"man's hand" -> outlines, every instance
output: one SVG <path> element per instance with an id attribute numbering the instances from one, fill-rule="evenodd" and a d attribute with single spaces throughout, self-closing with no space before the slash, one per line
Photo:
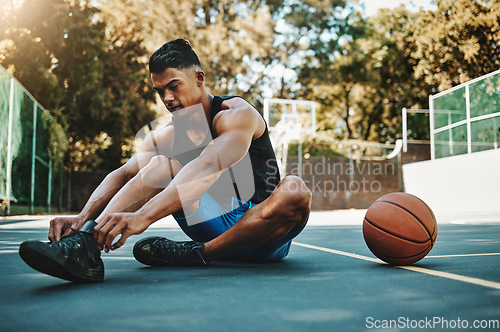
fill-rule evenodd
<path id="1" fill-rule="evenodd" d="M 100 249 L 106 252 L 120 248 L 131 235 L 140 234 L 150 226 L 150 223 L 136 213 L 112 213 L 105 216 L 94 229 L 94 236 L 97 240 Z M 119 240 L 112 245 L 113 241 L 120 233 L 121 235 Z"/>
<path id="2" fill-rule="evenodd" d="M 55 218 L 50 221 L 50 226 L 49 233 L 48 237 L 51 242 L 59 241 L 63 237 L 69 235 L 78 230 L 85 224 L 85 220 L 81 217 L 77 216 L 75 217 L 59 217 Z"/>

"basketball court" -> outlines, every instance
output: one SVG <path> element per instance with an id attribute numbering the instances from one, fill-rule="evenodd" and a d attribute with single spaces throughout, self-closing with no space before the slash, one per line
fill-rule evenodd
<path id="1" fill-rule="evenodd" d="M 215 262 L 200 268 L 149 268 L 135 261 L 132 254 L 133 243 L 144 236 L 159 235 L 178 240 L 187 239 L 171 219 L 166 218 L 142 234 L 131 237 L 124 247 L 103 256 L 106 272 L 104 283 L 76 284 L 41 274 L 24 264 L 18 254 L 19 243 L 27 239 L 46 239 L 50 216 L 26 217 L 12 217 L 1 220 L 0 263 L 2 267 L 1 331 L 69 330 L 73 331 L 104 330 L 158 330 L 253 331 L 257 330 L 326 331 L 355 331 L 379 328 L 394 330 L 416 327 L 453 329 L 477 326 L 485 330 L 498 330 L 500 321 L 500 276 L 497 271 L 500 261 L 500 217 L 496 215 L 437 215 L 439 230 L 436 244 L 428 256 L 412 266 L 394 267 L 377 260 L 364 244 L 361 226 L 365 210 L 348 210 L 329 212 L 313 212 L 308 226 L 296 239 L 289 255 L 283 262 L 265 265 L 245 263 Z"/>
<path id="2" fill-rule="evenodd" d="M 430 137 L 434 144 L 433 160 L 403 166 L 406 191 L 416 194 L 432 207 L 437 216 L 438 234 L 434 247 L 425 258 L 410 266 L 391 266 L 377 259 L 366 246 L 361 229 L 366 210 L 312 211 L 307 227 L 294 241 L 289 256 L 281 263 L 265 264 L 214 262 L 205 267 L 175 268 L 153 268 L 142 265 L 133 259 L 132 250 L 135 241 L 147 236 L 160 235 L 175 240 L 187 240 L 172 218 L 166 218 L 156 223 L 143 234 L 132 236 L 122 248 L 102 256 L 106 271 L 104 283 L 88 284 L 72 283 L 42 274 L 25 265 L 18 253 L 20 243 L 26 240 L 47 238 L 50 215 L 5 217 L 0 220 L 0 256 L 1 272 L 0 329 L 6 331 L 68 330 L 72 331 L 105 330 L 134 331 L 138 330 L 271 331 L 355 331 L 377 329 L 396 331 L 413 328 L 454 330 L 465 329 L 500 330 L 500 217 L 498 201 L 496 168 L 498 155 L 496 135 L 491 150 L 474 153 L 478 145 L 469 135 L 468 141 L 456 141 L 453 130 L 465 126 L 473 133 L 474 122 L 495 119 L 497 112 L 470 118 L 470 108 L 466 119 L 457 118 L 458 123 L 448 122 L 430 134 L 449 133 L 447 139 Z M 279 106 L 266 111 L 281 166 L 286 169 L 287 145 L 314 127 L 315 111 L 310 103 L 293 102 L 284 106 L 282 101 L 274 100 Z M 288 107 L 291 111 L 284 112 L 273 121 L 272 115 Z M 400 153 L 395 149 L 384 158 L 394 157 Z M 303 151 L 298 146 L 299 161 Z"/>

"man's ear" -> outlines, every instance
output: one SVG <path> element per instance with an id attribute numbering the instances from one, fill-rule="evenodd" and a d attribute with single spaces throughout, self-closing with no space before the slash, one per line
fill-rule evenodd
<path id="1" fill-rule="evenodd" d="M 204 83 L 205 75 L 202 69 L 197 69 L 195 73 L 197 81 L 198 87 L 201 87 Z"/>

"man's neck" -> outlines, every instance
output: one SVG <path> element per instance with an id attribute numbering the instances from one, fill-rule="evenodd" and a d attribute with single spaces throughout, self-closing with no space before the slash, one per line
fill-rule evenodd
<path id="1" fill-rule="evenodd" d="M 191 106 L 189 106 L 176 112 L 173 115 L 177 122 L 186 128 L 186 130 L 201 133 L 205 132 L 209 127 L 206 125 L 210 122 L 212 107 L 212 103 L 214 96 L 208 93 L 205 93 L 198 104 Z"/>
<path id="2" fill-rule="evenodd" d="M 212 103 L 214 96 L 207 92 L 204 94 L 204 98 L 202 99 L 202 103 L 205 114 L 207 121 L 210 121 L 210 117 L 212 109 Z"/>

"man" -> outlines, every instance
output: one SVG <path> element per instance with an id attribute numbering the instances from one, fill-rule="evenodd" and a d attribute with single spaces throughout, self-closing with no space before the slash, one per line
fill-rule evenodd
<path id="1" fill-rule="evenodd" d="M 264 262 L 279 261 L 287 255 L 292 240 L 305 227 L 310 211 L 311 193 L 300 178 L 288 175 L 280 183 L 274 153 L 270 142 L 266 123 L 256 109 L 240 97 L 221 97 L 209 95 L 204 86 L 205 76 L 197 56 L 187 41 L 179 39 L 165 44 L 151 56 L 149 66 L 153 86 L 172 115 L 172 121 L 164 127 L 149 134 L 145 139 L 140 151 L 124 165 L 108 175 L 94 192 L 77 217 L 61 217 L 51 220 L 49 234 L 50 243 L 27 241 L 21 244 L 20 255 L 27 264 L 39 271 L 59 278 L 82 282 L 103 281 L 104 269 L 99 250 L 107 252 L 121 247 L 130 235 L 143 233 L 153 222 L 172 214 L 182 229 L 193 241 L 178 242 L 158 237 L 150 237 L 136 242 L 133 251 L 135 258 L 143 264 L 154 266 L 178 266 L 203 265 L 213 260 L 224 259 Z"/>

